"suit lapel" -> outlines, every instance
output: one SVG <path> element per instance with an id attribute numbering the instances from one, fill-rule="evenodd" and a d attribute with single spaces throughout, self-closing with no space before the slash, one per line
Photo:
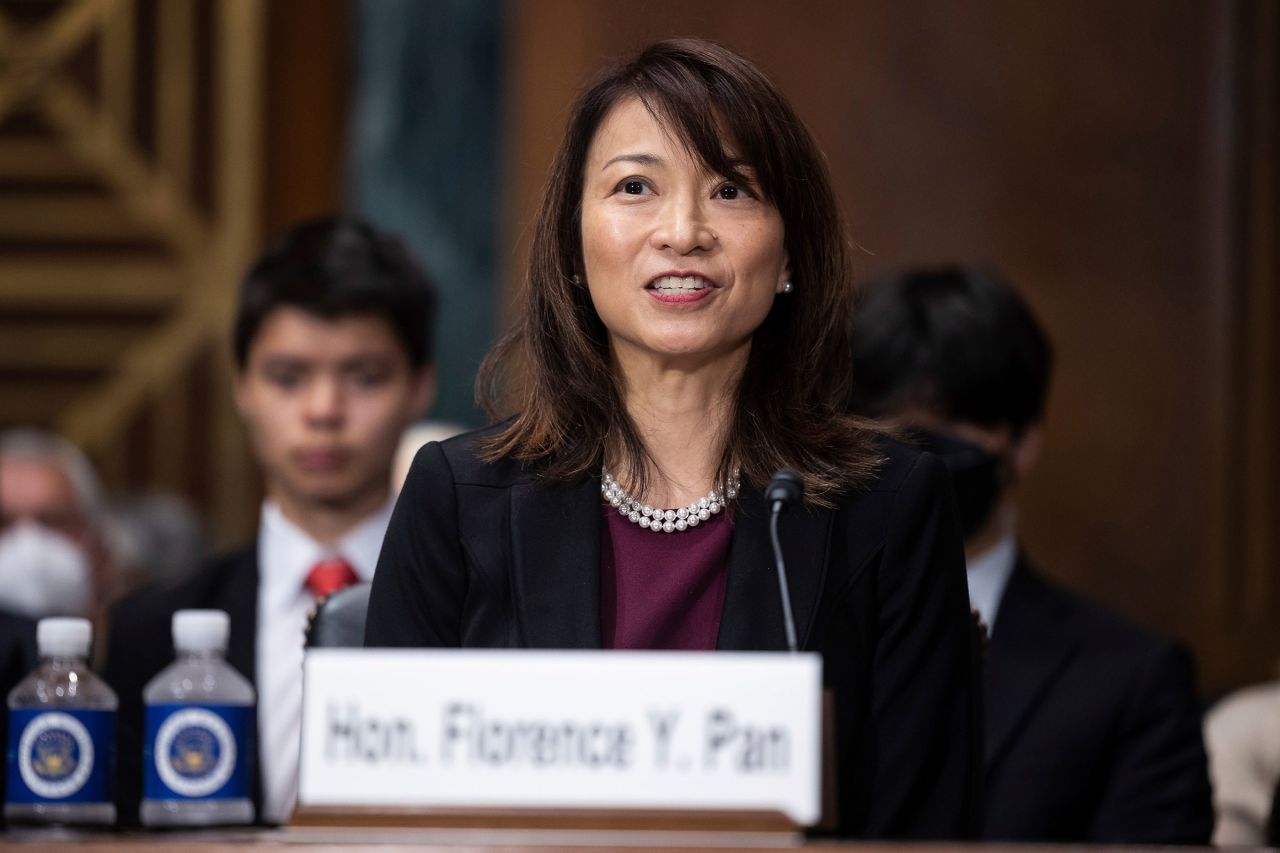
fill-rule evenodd
<path id="1" fill-rule="evenodd" d="M 716 647 L 722 650 L 787 650 L 781 602 L 768 528 L 769 513 L 761 491 L 744 482 L 739 496 L 730 553 L 725 599 Z M 830 530 L 835 514 L 830 510 L 789 509 L 783 512 L 779 526 L 779 537 L 783 551 L 798 641 L 801 648 L 806 648 L 825 577 Z"/>
<path id="2" fill-rule="evenodd" d="M 1047 599 L 1039 582 L 1021 561 L 1011 576 L 999 607 L 995 627 L 985 662 L 985 708 L 987 719 L 985 753 L 985 763 L 988 770 L 997 762 L 1011 741 L 1019 725 L 1043 698 L 1054 677 L 1075 653 L 1076 641 L 1056 628 L 1059 616 L 1051 600 Z"/>
<path id="3" fill-rule="evenodd" d="M 601 516 L 600 479 L 592 477 L 571 485 L 553 485 L 538 481 L 516 484 L 511 489 L 511 542 L 514 602 L 522 644 L 529 648 L 601 648 L 600 603 L 600 530 Z"/>

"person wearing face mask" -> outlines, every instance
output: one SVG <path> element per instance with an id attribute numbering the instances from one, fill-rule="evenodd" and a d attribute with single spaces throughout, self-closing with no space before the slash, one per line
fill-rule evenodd
<path id="1" fill-rule="evenodd" d="M 75 446 L 53 433 L 23 428 L 0 433 L 0 609 L 32 619 L 50 616 L 97 616 L 94 604 L 110 596 L 110 569 L 96 526 L 102 503 L 100 486 L 90 463 Z"/>
<path id="2" fill-rule="evenodd" d="M 991 631 L 985 663 L 985 794 L 983 839 L 998 841 L 1208 844 L 1213 825 L 1209 783 L 1190 659 L 1185 650 L 1054 584 L 1036 571 L 1018 539 L 1018 493 L 1037 462 L 1052 360 L 1050 341 L 1025 303 L 1007 284 L 990 272 L 963 266 L 909 271 L 868 283 L 860 296 L 853 339 L 855 411 L 891 423 L 941 457 L 951 472 L 963 528 L 970 599 Z"/>
<path id="3" fill-rule="evenodd" d="M 55 434 L 26 428 L 0 431 L 0 701 L 36 665 L 35 620 L 47 616 L 89 616 L 98 574 L 107 572 L 93 524 L 100 504 L 100 486 L 89 462 L 76 447 Z M 7 714 L 0 710 L 0 742 L 7 743 Z M 0 800 L 4 794 L 5 779 L 0 773 Z"/>

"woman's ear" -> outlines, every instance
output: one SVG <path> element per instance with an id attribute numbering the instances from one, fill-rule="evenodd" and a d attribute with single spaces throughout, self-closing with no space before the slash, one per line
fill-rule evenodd
<path id="1" fill-rule="evenodd" d="M 789 254 L 784 249 L 784 256 L 783 263 L 780 275 L 776 285 L 775 292 L 779 294 L 791 292 L 794 288 L 791 271 L 789 258 Z"/>

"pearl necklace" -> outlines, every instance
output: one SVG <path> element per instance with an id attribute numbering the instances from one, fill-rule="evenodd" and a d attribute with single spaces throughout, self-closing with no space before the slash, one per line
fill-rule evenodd
<path id="1" fill-rule="evenodd" d="M 727 487 L 714 489 L 706 496 L 686 506 L 675 509 L 659 509 L 640 502 L 626 492 L 606 470 L 602 470 L 602 495 L 624 517 L 644 528 L 657 532 L 671 533 L 686 530 L 708 520 L 723 509 L 729 500 L 736 498 L 740 483 L 739 471 L 735 470 Z"/>

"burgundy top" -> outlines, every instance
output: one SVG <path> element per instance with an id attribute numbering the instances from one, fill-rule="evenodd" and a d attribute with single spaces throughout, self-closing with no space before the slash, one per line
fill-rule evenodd
<path id="1" fill-rule="evenodd" d="M 607 503 L 602 503 L 604 522 L 601 527 L 601 610 L 603 646 L 608 649 L 714 650 L 716 644 L 725 594 L 732 524 L 730 507 L 693 529 L 669 534 L 652 532 L 627 519 Z"/>

